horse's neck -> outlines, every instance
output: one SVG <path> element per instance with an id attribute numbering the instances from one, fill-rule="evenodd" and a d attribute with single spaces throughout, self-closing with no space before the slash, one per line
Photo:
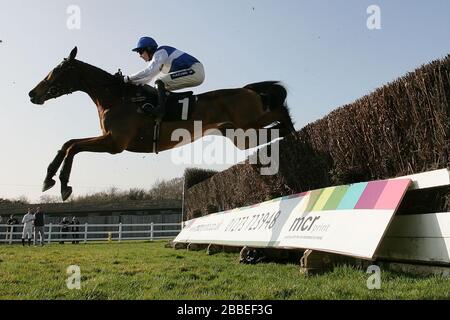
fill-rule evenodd
<path id="1" fill-rule="evenodd" d="M 80 65 L 82 84 L 80 90 L 88 94 L 91 98 L 97 105 L 101 104 L 106 107 L 108 104 L 107 102 L 117 97 L 119 94 L 118 89 L 117 91 L 118 84 L 112 75 L 105 71 L 101 69 L 83 62 L 79 61 Z"/>

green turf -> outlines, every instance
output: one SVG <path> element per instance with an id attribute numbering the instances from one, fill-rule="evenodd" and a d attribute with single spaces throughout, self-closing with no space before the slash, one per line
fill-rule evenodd
<path id="1" fill-rule="evenodd" d="M 419 278 L 382 270 L 381 290 L 369 290 L 366 285 L 369 275 L 362 270 L 344 266 L 335 268 L 333 272 L 320 276 L 308 277 L 301 274 L 297 265 L 287 264 L 266 263 L 255 265 L 243 265 L 238 263 L 238 254 L 222 253 L 208 257 L 204 251 L 194 252 L 164 248 L 165 242 L 130 242 L 109 244 L 51 245 L 43 247 L 0 246 L 0 299 L 196 299 L 443 299 L 450 298 L 450 279 L 441 277 Z M 66 270 L 69 265 L 78 265 L 81 269 L 81 290 L 69 290 L 66 285 Z"/>

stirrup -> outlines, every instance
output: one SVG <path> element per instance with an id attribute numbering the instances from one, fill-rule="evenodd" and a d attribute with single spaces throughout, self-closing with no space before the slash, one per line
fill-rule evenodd
<path id="1" fill-rule="evenodd" d="M 152 116 L 156 119 L 154 120 L 161 122 L 163 117 L 164 117 L 164 110 L 160 110 L 162 109 L 157 106 L 156 107 L 149 103 L 147 103 L 142 106 L 138 107 L 137 111 L 139 114 L 143 114 L 147 115 Z"/>
<path id="2" fill-rule="evenodd" d="M 141 114 L 152 114 L 154 113 L 154 109 L 156 108 L 153 104 L 149 103 L 145 103 L 137 108 L 137 112 Z"/>

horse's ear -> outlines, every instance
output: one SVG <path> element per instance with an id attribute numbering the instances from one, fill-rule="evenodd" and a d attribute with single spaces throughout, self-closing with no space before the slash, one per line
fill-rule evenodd
<path id="1" fill-rule="evenodd" d="M 78 49 L 77 48 L 76 46 L 71 52 L 69 56 L 69 60 L 74 60 L 77 54 Z"/>

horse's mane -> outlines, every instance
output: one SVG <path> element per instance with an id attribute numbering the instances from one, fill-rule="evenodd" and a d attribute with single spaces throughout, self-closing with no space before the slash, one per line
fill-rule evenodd
<path id="1" fill-rule="evenodd" d="M 106 88 L 111 88 L 112 90 L 107 90 L 107 95 L 127 96 L 142 95 L 143 87 L 132 83 L 125 83 L 115 76 L 108 72 L 100 68 L 79 60 L 75 60 L 78 66 L 85 76 L 89 77 L 91 84 L 92 94 L 96 95 L 101 87 Z M 155 90 L 155 98 L 157 94 Z"/>
<path id="2" fill-rule="evenodd" d="M 93 73 L 98 75 L 98 76 L 110 81 L 118 83 L 118 81 L 113 75 L 106 71 L 100 68 L 87 63 L 80 60 L 75 60 L 76 62 Z"/>
<path id="3" fill-rule="evenodd" d="M 124 83 L 120 81 L 120 80 L 110 73 L 100 68 L 87 63 L 80 60 L 74 59 L 80 65 L 86 70 L 87 70 L 93 75 L 98 77 L 98 80 L 102 85 L 119 86 L 124 89 L 132 92 L 135 90 L 139 90 L 142 86 L 131 83 Z"/>

